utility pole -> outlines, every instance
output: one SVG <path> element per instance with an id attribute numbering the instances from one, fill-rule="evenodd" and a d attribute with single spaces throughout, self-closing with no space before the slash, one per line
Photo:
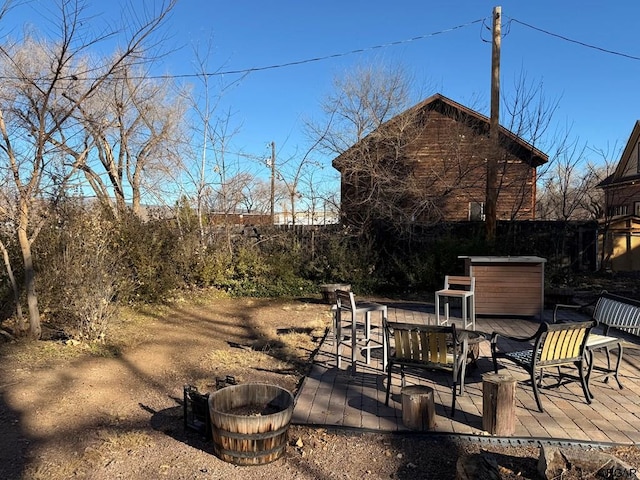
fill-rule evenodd
<path id="1" fill-rule="evenodd" d="M 493 12 L 492 58 L 491 75 L 491 99 L 490 126 L 489 135 L 490 143 L 489 158 L 487 158 L 487 175 L 486 190 L 485 213 L 486 239 L 488 243 L 493 244 L 496 234 L 498 189 L 497 191 L 498 176 L 497 172 L 499 149 L 499 119 L 500 97 L 500 61 L 501 27 L 501 6 L 495 6 Z"/>
<path id="2" fill-rule="evenodd" d="M 271 162 L 270 195 L 270 208 L 271 224 L 274 225 L 275 223 L 275 162 L 275 142 L 271 141 Z"/>

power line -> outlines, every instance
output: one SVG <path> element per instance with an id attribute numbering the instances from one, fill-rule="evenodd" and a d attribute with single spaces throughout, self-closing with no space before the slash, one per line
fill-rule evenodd
<path id="1" fill-rule="evenodd" d="M 603 48 L 595 45 L 572 39 L 568 37 L 548 31 L 543 29 L 526 23 L 513 18 L 509 17 L 509 21 L 517 23 L 529 28 L 545 34 L 550 36 L 558 38 L 568 42 L 577 44 L 581 46 L 600 51 L 604 53 L 615 55 L 634 60 L 640 60 L 640 57 L 616 51 Z"/>
<path id="2" fill-rule="evenodd" d="M 264 66 L 259 66 L 241 69 L 212 72 L 185 74 L 172 74 L 141 76 L 129 76 L 126 78 L 135 79 L 165 79 L 194 78 L 204 76 L 208 77 L 239 74 L 246 74 L 255 72 L 283 68 L 332 59 L 384 48 L 392 47 L 425 39 L 467 27 L 484 21 L 484 19 L 479 19 L 442 30 L 417 36 L 410 38 L 348 51 L 283 63 Z M 20 80 L 16 77 L 0 76 L 0 79 L 9 80 Z M 78 76 L 72 79 L 77 80 Z"/>
<path id="3" fill-rule="evenodd" d="M 131 79 L 169 79 L 192 78 L 204 76 L 210 77 L 228 75 L 242 74 L 284 68 L 333 59 L 380 49 L 392 47 L 425 39 L 471 26 L 480 23 L 488 29 L 486 22 L 486 17 L 445 29 L 405 39 L 343 52 L 282 63 L 263 66 L 258 66 L 240 69 L 211 72 L 183 74 L 172 74 L 137 76 L 127 76 Z M 547 35 L 594 50 L 634 60 L 640 60 L 640 57 L 608 49 L 564 36 L 527 23 L 511 17 L 506 17 L 510 20 L 506 26 L 506 34 L 510 34 L 510 24 L 513 22 Z M 8 76 L 0 76 L 0 80 L 20 80 L 20 77 Z M 68 79 L 79 80 L 78 76 L 66 78 Z"/>
<path id="4" fill-rule="evenodd" d="M 378 49 L 391 47 L 403 44 L 421 40 L 438 35 L 446 33 L 470 26 L 484 21 L 484 19 L 479 19 L 470 22 L 442 30 L 406 39 L 364 48 L 312 58 L 284 63 L 265 66 L 211 73 L 204 73 L 208 76 L 215 76 L 246 73 L 275 69 L 298 65 L 320 61 L 356 54 Z M 199 74 L 186 74 L 182 75 L 168 76 L 174 78 L 185 78 L 199 76 Z M 155 78 L 164 78 L 161 76 Z"/>

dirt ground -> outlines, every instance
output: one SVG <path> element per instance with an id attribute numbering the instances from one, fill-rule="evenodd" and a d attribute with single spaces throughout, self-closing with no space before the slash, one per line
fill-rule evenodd
<path id="1" fill-rule="evenodd" d="M 176 300 L 171 306 L 124 311 L 111 328 L 108 345 L 87 345 L 71 341 L 56 329 L 46 329 L 45 341 L 0 343 L 0 479 L 222 479 L 454 479 L 458 456 L 489 450 L 494 452 L 504 479 L 534 479 L 538 449 L 465 444 L 426 436 L 331 431 L 320 428 L 293 426 L 289 429 L 288 446 L 282 458 L 264 466 L 240 467 L 220 460 L 214 454 L 211 440 L 183 427 L 183 385 L 194 385 L 202 392 L 215 391 L 215 379 L 232 375 L 238 383 L 261 382 L 276 384 L 295 393 L 330 320 L 328 306 L 315 299 L 281 300 L 215 298 L 204 296 Z M 640 465 L 638 449 L 624 446 L 615 452 L 632 465 Z"/>

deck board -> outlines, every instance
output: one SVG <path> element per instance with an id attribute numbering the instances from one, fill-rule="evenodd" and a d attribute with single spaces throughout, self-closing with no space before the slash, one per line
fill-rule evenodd
<path id="1" fill-rule="evenodd" d="M 640 439 L 640 350 L 626 348 L 619 373 L 625 389 L 619 390 L 615 384 L 606 384 L 594 378 L 590 384 L 595 398 L 590 406 L 585 402 L 579 382 L 570 382 L 556 388 L 542 390 L 543 413 L 538 412 L 531 387 L 525 383 L 517 385 L 517 419 L 515 437 L 556 439 L 576 441 L 634 444 Z M 328 333 L 314 359 L 310 373 L 304 380 L 296 398 L 296 404 L 292 420 L 294 424 L 350 428 L 384 432 L 403 431 L 407 430 L 402 424 L 400 384 L 399 374 L 394 373 L 389 407 L 384 405 L 386 390 L 386 375 L 382 370 L 380 350 L 373 350 L 371 365 L 365 365 L 364 356 L 360 356 L 355 374 L 350 369 L 350 352 L 346 347 L 341 369 L 336 368 L 335 346 L 332 334 Z M 451 377 L 445 372 L 407 371 L 407 383 L 428 385 L 434 388 L 436 408 L 436 432 L 472 435 L 488 435 L 482 429 L 482 374 L 492 371 L 489 341 L 481 342 L 477 369 L 468 372 L 465 383 L 465 395 L 458 397 L 456 417 L 452 419 L 448 417 L 451 400 Z M 537 331 L 538 321 L 534 319 L 510 318 L 477 318 L 477 330 L 488 332 L 496 331 L 509 335 L 527 336 Z M 433 304 L 405 302 L 387 302 L 389 321 L 416 323 L 433 322 L 434 312 Z M 526 372 L 505 361 L 503 366 L 520 380 L 527 380 Z M 584 319 L 575 312 L 566 312 L 567 318 Z M 595 362 L 604 363 L 604 353 L 597 352 Z M 551 320 L 551 311 L 544 311 L 544 319 Z M 382 328 L 374 328 L 374 334 L 381 335 Z"/>

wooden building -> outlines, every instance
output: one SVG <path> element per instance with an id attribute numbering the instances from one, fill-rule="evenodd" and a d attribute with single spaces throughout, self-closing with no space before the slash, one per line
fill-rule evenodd
<path id="1" fill-rule="evenodd" d="M 615 271 L 640 271 L 640 121 L 636 121 L 631 134 L 614 172 L 599 184 L 605 194 L 605 217 L 600 223 L 600 244 L 604 249 L 605 268 L 610 268 Z"/>
<path id="2" fill-rule="evenodd" d="M 604 249 L 604 256 L 603 260 L 605 269 L 609 269 L 612 271 L 640 271 L 640 217 L 629 215 L 617 217 L 600 222 L 599 237 L 599 245 L 602 245 Z"/>
<path id="3" fill-rule="evenodd" d="M 440 94 L 436 94 L 383 124 L 335 159 L 332 164 L 341 174 L 341 216 L 347 222 L 374 220 L 427 224 L 443 221 L 483 220 L 486 191 L 486 166 L 488 158 L 496 157 L 498 164 L 498 187 L 497 220 L 527 220 L 535 218 L 536 183 L 536 168 L 549 160 L 546 155 L 503 127 L 499 131 L 499 145 L 497 149 L 489 139 L 489 118 L 455 102 Z"/>

